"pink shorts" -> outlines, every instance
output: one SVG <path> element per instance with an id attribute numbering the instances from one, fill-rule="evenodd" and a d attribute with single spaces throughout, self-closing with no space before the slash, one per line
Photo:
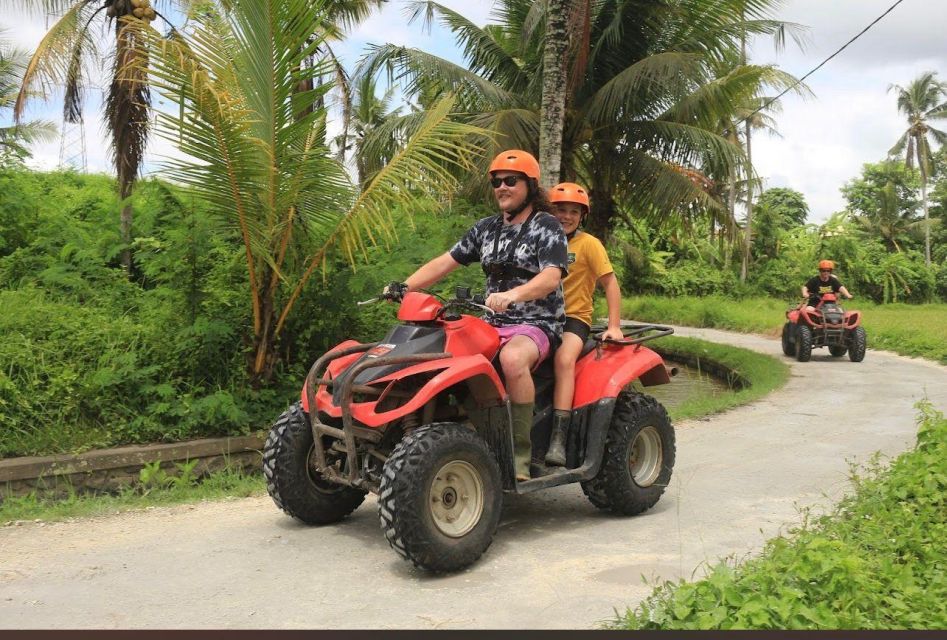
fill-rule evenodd
<path id="1" fill-rule="evenodd" d="M 537 346 L 539 353 L 539 357 L 532 369 L 535 370 L 549 354 L 550 348 L 549 338 L 545 332 L 536 326 L 527 324 L 521 324 L 498 327 L 496 327 L 500 337 L 500 345 L 501 349 L 515 336 L 520 335 L 524 335 L 533 341 Z"/>

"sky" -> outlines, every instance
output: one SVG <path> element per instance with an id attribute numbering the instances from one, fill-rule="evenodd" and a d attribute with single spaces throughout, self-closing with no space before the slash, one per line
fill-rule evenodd
<path id="1" fill-rule="evenodd" d="M 778 137 L 759 133 L 753 139 L 753 160 L 757 171 L 764 181 L 764 187 L 788 187 L 803 192 L 810 207 L 810 222 L 820 223 L 845 206 L 839 188 L 860 174 L 862 164 L 881 160 L 907 127 L 888 88 L 892 84 L 905 85 L 921 73 L 933 69 L 947 80 L 947 49 L 942 40 L 947 19 L 947 1 L 904 0 L 890 14 L 806 81 L 814 96 L 805 98 L 790 94 L 781 100 L 782 111 L 776 115 Z M 896 0 L 784 0 L 775 18 L 805 26 L 806 43 L 803 50 L 790 40 L 783 51 L 776 51 L 769 39 L 754 41 L 750 53 L 752 63 L 775 65 L 800 78 L 889 8 Z M 348 39 L 334 50 L 351 69 L 370 44 L 394 43 L 417 47 L 460 63 L 462 56 L 449 32 L 435 24 L 429 32 L 418 23 L 407 24 L 403 0 L 390 0 L 386 7 L 352 31 Z M 46 30 L 46 16 L 29 15 L 6 2 L 0 26 L 8 31 L 4 36 L 23 48 L 33 50 Z M 87 101 L 86 139 L 88 164 L 91 171 L 110 171 L 107 147 L 98 111 L 102 91 L 92 90 Z M 441 0 L 478 25 L 491 21 L 492 2 L 481 0 Z M 50 169 L 59 163 L 60 140 L 34 146 L 31 166 Z M 61 94 L 51 94 L 49 104 L 36 103 L 27 114 L 59 122 L 61 110 Z M 161 158 L 175 153 L 169 143 L 154 137 L 146 155 L 146 171 L 156 170 Z M 0 115 L 0 125 L 9 123 L 9 114 Z"/>

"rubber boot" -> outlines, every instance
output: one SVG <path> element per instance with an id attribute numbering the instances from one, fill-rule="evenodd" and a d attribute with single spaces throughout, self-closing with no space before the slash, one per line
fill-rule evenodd
<path id="1" fill-rule="evenodd" d="M 511 403 L 512 428 L 514 447 L 514 467 L 517 481 L 530 480 L 530 463 L 531 455 L 530 432 L 532 425 L 534 403 Z"/>
<path id="2" fill-rule="evenodd" d="M 564 466 L 566 463 L 566 441 L 569 427 L 571 420 L 571 411 L 555 410 L 553 418 L 553 425 L 549 448 L 545 457 L 545 462 L 550 465 L 555 466 Z"/>

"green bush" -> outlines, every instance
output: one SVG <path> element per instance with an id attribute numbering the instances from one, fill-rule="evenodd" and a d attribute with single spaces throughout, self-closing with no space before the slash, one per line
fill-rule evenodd
<path id="1" fill-rule="evenodd" d="M 854 494 L 842 500 L 832 512 L 811 522 L 807 518 L 798 529 L 768 542 L 762 555 L 739 566 L 723 563 L 713 566 L 706 578 L 693 582 L 665 583 L 635 609 L 614 622 L 615 627 L 639 629 L 947 629 L 947 461 L 947 419 L 924 404 L 915 449 L 897 458 L 887 470 L 876 460 L 866 472 L 853 474 Z"/>
<path id="2" fill-rule="evenodd" d="M 140 181 L 134 197 L 133 270 L 130 280 L 119 266 L 118 209 L 111 177 L 2 169 L 0 179 L 0 329 L 5 340 L 0 346 L 0 457 L 67 452 L 114 445 L 245 433 L 265 426 L 297 397 L 306 370 L 317 357 L 343 339 L 378 340 L 395 320 L 395 306 L 382 304 L 358 308 L 354 302 L 376 295 L 387 281 L 402 280 L 425 261 L 447 250 L 477 218 L 490 212 L 461 202 L 445 212 L 427 209 L 393 213 L 398 236 L 381 245 L 367 248 L 354 269 L 338 256 L 329 261 L 325 277 L 312 277 L 286 323 L 279 344 L 280 360 L 270 387 L 253 391 L 246 379 L 249 328 L 252 322 L 244 253 L 239 235 L 183 190 L 153 179 Z M 449 280 L 482 287 L 483 276 L 478 266 L 457 271 Z"/>

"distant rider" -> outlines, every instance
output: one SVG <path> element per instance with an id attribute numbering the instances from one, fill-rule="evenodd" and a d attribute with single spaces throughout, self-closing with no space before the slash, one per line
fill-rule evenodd
<path id="1" fill-rule="evenodd" d="M 801 289 L 802 296 L 807 299 L 807 311 L 814 311 L 816 305 L 818 305 L 823 295 L 827 293 L 841 294 L 848 299 L 854 298 L 841 283 L 839 279 L 832 273 L 835 266 L 834 262 L 830 260 L 821 260 L 818 265 L 819 273 L 804 284 Z"/>

